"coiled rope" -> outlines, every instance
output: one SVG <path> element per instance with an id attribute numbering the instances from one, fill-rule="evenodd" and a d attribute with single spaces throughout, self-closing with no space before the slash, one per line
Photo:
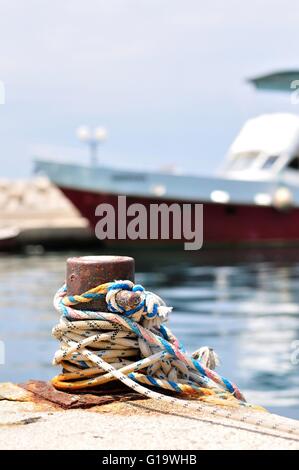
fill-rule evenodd
<path id="1" fill-rule="evenodd" d="M 132 389 L 147 397 L 165 401 L 188 408 L 196 409 L 206 416 L 216 416 L 233 419 L 299 436 L 299 429 L 287 425 L 275 424 L 263 413 L 264 418 L 255 418 L 253 413 L 243 413 L 241 419 L 238 411 L 240 407 L 249 407 L 254 410 L 265 411 L 260 407 L 248 404 L 236 385 L 220 375 L 214 369 L 218 363 L 218 359 L 214 351 L 206 347 L 201 348 L 189 356 L 182 345 L 167 326 L 168 315 L 171 310 L 160 297 L 129 281 L 116 281 L 100 285 L 80 295 L 66 296 L 66 284 L 55 295 L 54 306 L 61 316 L 59 324 L 52 331 L 54 337 L 60 341 L 60 349 L 55 353 L 53 364 L 63 366 L 63 373 L 53 378 L 52 383 L 59 390 L 78 390 L 97 386 L 115 380 L 119 380 Z M 105 299 L 109 312 L 101 312 L 73 309 L 74 305 L 85 303 L 100 299 Z M 180 396 L 190 400 L 183 400 L 156 392 L 153 388 L 163 389 L 180 394 Z M 213 406 L 202 406 L 200 400 L 212 405 L 225 405 L 225 407 Z"/>

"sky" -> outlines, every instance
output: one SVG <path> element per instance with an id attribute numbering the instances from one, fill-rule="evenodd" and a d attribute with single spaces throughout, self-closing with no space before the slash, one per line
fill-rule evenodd
<path id="1" fill-rule="evenodd" d="M 292 104 L 287 94 L 256 92 L 245 78 L 280 69 L 299 68 L 298 44 L 299 38 L 299 3 L 294 0 L 270 0 L 241 2 L 237 0 L 216 1 L 188 0 L 32 0 L 0 0 L 0 79 L 5 89 L 5 103 L 0 105 L 0 140 L 1 162 L 0 178 L 28 177 L 32 171 L 32 156 L 50 154 L 57 158 L 72 154 L 83 161 L 88 159 L 87 148 L 75 137 L 78 125 L 106 126 L 110 137 L 101 147 L 99 156 L 102 163 L 140 168 L 150 166 L 158 168 L 175 165 L 185 172 L 214 173 L 223 160 L 229 146 L 246 119 L 265 112 L 284 111 L 299 113 L 299 105 Z"/>

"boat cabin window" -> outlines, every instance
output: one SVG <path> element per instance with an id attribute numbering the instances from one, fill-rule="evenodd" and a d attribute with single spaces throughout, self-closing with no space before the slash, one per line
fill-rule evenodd
<path id="1" fill-rule="evenodd" d="M 267 158 L 267 159 L 262 166 L 262 169 L 266 170 L 271 169 L 276 162 L 277 162 L 278 158 L 278 156 L 276 155 L 274 155 Z"/>
<path id="2" fill-rule="evenodd" d="M 240 171 L 248 169 L 253 163 L 255 160 L 256 154 L 254 153 L 245 153 L 243 154 L 236 154 L 230 165 L 230 170 L 236 171 Z"/>
<path id="3" fill-rule="evenodd" d="M 299 170 L 299 156 L 294 157 L 289 163 L 288 162 L 287 168 L 294 170 Z"/>

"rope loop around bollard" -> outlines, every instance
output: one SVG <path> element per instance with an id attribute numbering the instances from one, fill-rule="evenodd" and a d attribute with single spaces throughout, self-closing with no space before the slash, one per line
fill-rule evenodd
<path id="1" fill-rule="evenodd" d="M 209 347 L 203 347 L 189 355 L 167 325 L 168 316 L 172 309 L 157 295 L 130 281 L 119 280 L 102 284 L 79 295 L 67 296 L 65 284 L 54 296 L 54 307 L 61 316 L 59 324 L 52 331 L 54 337 L 60 341 L 60 349 L 55 353 L 53 364 L 62 366 L 63 372 L 51 380 L 53 384 L 58 390 L 72 391 L 99 386 L 114 380 L 119 380 L 133 390 L 147 397 L 165 401 L 198 410 L 204 414 L 233 419 L 257 425 L 277 430 L 277 426 L 265 418 L 254 418 L 254 413 L 245 413 L 240 420 L 238 411 L 241 407 L 264 412 L 263 408 L 246 403 L 245 399 L 237 386 L 229 380 L 223 377 L 214 370 L 218 363 L 217 355 Z M 83 310 L 72 308 L 79 304 L 84 304 L 101 298 L 106 300 L 108 312 Z M 154 390 L 164 390 L 178 394 L 180 398 L 159 393 Z M 287 427 L 280 431 L 299 435 L 299 430 Z M 200 402 L 204 402 L 210 406 L 202 406 Z"/>

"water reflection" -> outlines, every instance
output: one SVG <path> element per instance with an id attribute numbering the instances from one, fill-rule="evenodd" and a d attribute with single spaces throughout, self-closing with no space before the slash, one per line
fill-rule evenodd
<path id="1" fill-rule="evenodd" d="M 205 252 L 197 254 L 168 252 L 134 253 L 137 263 L 137 280 L 161 295 L 174 307 L 170 326 L 191 351 L 204 344 L 212 346 L 220 354 L 222 361 L 221 372 L 237 382 L 248 398 L 282 414 L 299 418 L 299 366 L 291 363 L 292 342 L 299 339 L 299 255 L 292 250 L 264 252 Z M 0 365 L 1 381 L 10 380 L 20 382 L 30 378 L 49 379 L 56 370 L 50 364 L 56 345 L 49 334 L 57 318 L 52 306 L 52 296 L 64 280 L 65 259 L 74 253 L 60 253 L 41 256 L 8 256 L 1 259 L 0 277 L 1 295 L 0 338 L 6 342 L 6 365 Z"/>

